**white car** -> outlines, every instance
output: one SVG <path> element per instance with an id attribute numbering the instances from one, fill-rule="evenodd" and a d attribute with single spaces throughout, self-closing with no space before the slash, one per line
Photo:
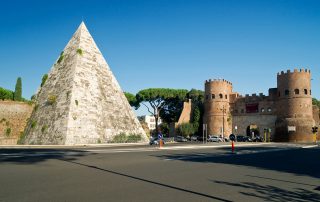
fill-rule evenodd
<path id="1" fill-rule="evenodd" d="M 211 142 L 222 142 L 223 141 L 221 137 L 217 136 L 216 136 L 212 135 L 214 136 L 209 136 L 208 140 L 206 141 Z"/>

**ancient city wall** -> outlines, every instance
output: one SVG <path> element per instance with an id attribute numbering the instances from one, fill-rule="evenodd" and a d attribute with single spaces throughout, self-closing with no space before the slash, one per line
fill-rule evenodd
<path id="1" fill-rule="evenodd" d="M 236 134 L 242 135 L 246 135 L 247 131 L 247 127 L 251 125 L 257 125 L 257 128 L 258 126 L 261 137 L 264 133 L 264 128 L 270 128 L 271 130 L 271 139 L 272 139 L 275 133 L 275 122 L 277 118 L 277 116 L 273 115 L 265 115 L 258 114 L 254 115 L 243 115 L 233 116 L 233 121 L 232 119 L 233 127 L 233 133 Z M 234 130 L 235 126 L 237 126 L 237 131 Z"/>
<path id="2" fill-rule="evenodd" d="M 23 132 L 27 122 L 27 120 L 30 116 L 32 112 L 33 106 L 27 103 L 22 102 L 6 101 L 0 101 L 0 145 L 8 145 L 17 144 L 17 142 L 20 136 Z"/>
<path id="3" fill-rule="evenodd" d="M 192 109 L 192 103 L 190 98 L 188 102 L 184 102 L 183 105 L 183 109 L 179 118 L 178 123 L 179 124 L 185 123 L 189 123 L 191 121 Z"/>

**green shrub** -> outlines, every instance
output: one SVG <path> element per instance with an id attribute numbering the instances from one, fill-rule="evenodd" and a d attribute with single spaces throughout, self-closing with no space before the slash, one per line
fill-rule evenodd
<path id="1" fill-rule="evenodd" d="M 78 106 L 79 103 L 78 100 L 75 100 L 75 104 Z"/>
<path id="2" fill-rule="evenodd" d="M 37 121 L 32 121 L 31 126 L 31 128 L 35 128 L 37 124 Z"/>
<path id="3" fill-rule="evenodd" d="M 54 95 L 49 95 L 47 101 L 48 104 L 52 105 L 56 103 L 56 98 L 58 98 Z"/>
<path id="4" fill-rule="evenodd" d="M 43 125 L 45 126 L 42 126 L 41 131 L 43 134 L 47 129 L 48 128 L 47 125 Z"/>
<path id="5" fill-rule="evenodd" d="M 37 111 L 39 107 L 39 104 L 36 104 L 34 107 L 34 111 Z"/>
<path id="6" fill-rule="evenodd" d="M 130 134 L 127 138 L 127 141 L 125 142 L 130 143 L 136 143 L 140 141 L 141 141 L 142 137 L 141 134 L 136 134 L 138 135 L 134 134 Z"/>
<path id="7" fill-rule="evenodd" d="M 125 143 L 127 139 L 127 137 L 125 133 L 121 133 L 115 136 L 114 137 L 112 141 L 112 143 Z"/>
<path id="8" fill-rule="evenodd" d="M 41 86 L 42 88 L 45 83 L 48 77 L 48 74 L 44 74 L 42 78 Z"/>
<path id="9" fill-rule="evenodd" d="M 111 142 L 114 143 L 134 143 L 138 142 L 142 140 L 142 138 L 141 134 L 134 134 L 126 135 L 125 133 L 121 133 L 117 135 L 116 135 Z"/>
<path id="10" fill-rule="evenodd" d="M 19 145 L 23 144 L 25 137 L 25 133 L 23 132 L 21 132 L 19 138 L 17 142 L 17 144 L 21 144 Z"/>
<path id="11" fill-rule="evenodd" d="M 60 56 L 57 62 L 59 65 L 61 61 L 62 61 L 64 57 L 64 53 L 63 50 L 60 54 Z"/>
<path id="12" fill-rule="evenodd" d="M 13 100 L 14 98 L 14 92 L 0 87 L 0 99 L 3 100 Z"/>
<path id="13" fill-rule="evenodd" d="M 99 144 L 101 144 L 101 140 L 99 138 L 97 142 Z"/>
<path id="14" fill-rule="evenodd" d="M 31 99 L 32 101 L 36 99 L 36 95 L 35 94 L 31 96 Z"/>
<path id="15" fill-rule="evenodd" d="M 81 55 L 82 57 L 83 53 L 82 49 L 79 48 L 79 50 L 78 48 L 76 52 L 80 55 Z"/>
<path id="16" fill-rule="evenodd" d="M 67 98 L 68 99 L 69 99 L 70 93 L 70 92 L 69 90 L 66 94 Z"/>
<path id="17" fill-rule="evenodd" d="M 10 124 L 10 122 L 8 121 L 6 121 L 6 126 L 9 126 Z"/>
<path id="18" fill-rule="evenodd" d="M 6 136 L 9 137 L 11 133 L 11 128 L 7 128 L 6 131 Z"/>
<path id="19" fill-rule="evenodd" d="M 27 100 L 23 101 L 26 102 L 29 106 L 30 104 L 30 106 L 34 104 L 34 101 L 32 100 Z"/>

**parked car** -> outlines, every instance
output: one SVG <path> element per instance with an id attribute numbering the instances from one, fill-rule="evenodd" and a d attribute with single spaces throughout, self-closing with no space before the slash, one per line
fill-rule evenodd
<path id="1" fill-rule="evenodd" d="M 211 134 L 208 139 L 208 142 L 222 142 L 223 141 L 221 137 L 214 135 L 211 136 Z"/>
<path id="2" fill-rule="evenodd" d="M 160 139 L 156 137 L 157 138 L 151 138 L 149 144 L 152 145 L 159 145 L 160 143 Z M 163 141 L 163 144 L 167 143 L 163 140 L 162 141 Z"/>
<path id="3" fill-rule="evenodd" d="M 198 136 L 194 135 L 193 134 L 190 138 L 191 141 L 198 141 Z"/>
<path id="4" fill-rule="evenodd" d="M 252 142 L 252 140 L 249 136 L 237 135 L 236 137 L 236 141 L 239 142 Z"/>
<path id="5" fill-rule="evenodd" d="M 205 141 L 206 141 L 207 138 L 202 136 L 198 136 L 197 139 L 197 141 L 202 141 L 200 142 Z"/>
<path id="6" fill-rule="evenodd" d="M 252 141 L 257 142 L 263 142 L 264 141 L 263 137 L 259 136 L 255 136 Z"/>
<path id="7" fill-rule="evenodd" d="M 175 139 L 176 142 L 187 142 L 188 141 L 185 137 L 181 136 L 176 136 Z"/>

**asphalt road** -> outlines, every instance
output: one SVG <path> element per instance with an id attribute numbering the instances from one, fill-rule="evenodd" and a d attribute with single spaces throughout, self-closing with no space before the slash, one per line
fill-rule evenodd
<path id="1" fill-rule="evenodd" d="M 319 161 L 320 147 L 304 147 L 303 145 L 273 144 L 236 145 L 236 154 L 231 154 L 230 147 L 214 147 L 220 144 L 209 144 L 204 147 L 200 144 L 196 145 L 178 145 L 167 145 L 162 149 L 148 146 L 110 147 L 48 148 L 33 148 L 0 149 L 0 201 L 140 201 L 258 201 L 320 201 L 320 159 Z"/>

